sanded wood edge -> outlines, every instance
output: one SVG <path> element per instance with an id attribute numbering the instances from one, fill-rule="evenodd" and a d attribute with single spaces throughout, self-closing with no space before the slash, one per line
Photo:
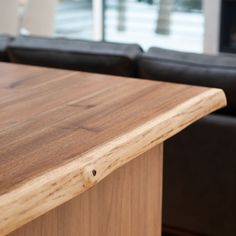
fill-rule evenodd
<path id="1" fill-rule="evenodd" d="M 162 189 L 163 157 L 163 144 L 159 144 L 110 174 L 104 180 L 100 182 L 92 188 L 80 195 L 55 208 L 9 234 L 7 236 L 161 236 Z"/>
<path id="2" fill-rule="evenodd" d="M 0 196 L 0 236 L 5 235 L 43 214 L 69 200 L 80 194 L 93 186 L 115 170 L 128 162 L 138 156 L 169 138 L 200 118 L 226 105 L 226 99 L 223 91 L 219 89 L 209 89 L 197 96 L 195 96 L 178 106 L 123 135 L 103 144 L 84 154 L 74 158 L 74 160 L 62 166 L 56 168 L 43 175 L 33 179 L 13 190 Z"/>

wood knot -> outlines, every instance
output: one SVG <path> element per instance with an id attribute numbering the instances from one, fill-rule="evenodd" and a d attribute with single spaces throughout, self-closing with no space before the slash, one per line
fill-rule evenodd
<path id="1" fill-rule="evenodd" d="M 93 170 L 92 171 L 92 175 L 95 176 L 96 176 L 97 172 L 95 169 Z"/>
<path id="2" fill-rule="evenodd" d="M 83 170 L 84 183 L 87 187 L 94 186 L 92 185 L 96 184 L 97 180 L 97 177 L 94 176 L 97 176 L 97 170 L 93 168 L 90 167 L 92 166 L 89 166 L 87 167 Z"/>

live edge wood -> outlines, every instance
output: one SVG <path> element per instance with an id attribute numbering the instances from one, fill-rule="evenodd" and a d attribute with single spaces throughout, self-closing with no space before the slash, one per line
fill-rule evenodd
<path id="1" fill-rule="evenodd" d="M 166 140 L 198 119 L 213 111 L 226 105 L 226 100 L 223 90 L 159 82 L 131 79 L 119 77 L 27 66 L 0 63 L 0 213 L 0 236 L 5 235 L 86 191 L 120 167 Z"/>
<path id="2" fill-rule="evenodd" d="M 161 215 L 162 181 L 163 145 L 159 145 L 150 150 L 113 172 L 102 181 L 89 190 L 69 201 L 63 204 L 23 226 L 7 236 L 124 236 L 161 236 Z"/>

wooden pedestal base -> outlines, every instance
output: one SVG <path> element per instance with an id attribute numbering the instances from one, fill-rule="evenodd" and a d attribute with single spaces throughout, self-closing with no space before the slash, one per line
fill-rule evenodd
<path id="1" fill-rule="evenodd" d="M 161 235 L 161 218 L 162 184 L 162 175 L 163 149 L 161 144 L 143 154 L 114 172 L 92 188 L 75 198 L 43 215 L 13 232 L 8 236 L 142 236 L 146 235 L 151 236 L 156 236 Z"/>

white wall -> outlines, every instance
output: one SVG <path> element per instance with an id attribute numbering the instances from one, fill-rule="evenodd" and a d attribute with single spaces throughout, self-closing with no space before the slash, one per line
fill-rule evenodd
<path id="1" fill-rule="evenodd" d="M 219 49 L 220 21 L 220 16 L 221 0 L 201 0 L 203 1 L 204 15 L 205 20 L 204 27 L 204 53 L 211 54 L 217 54 L 219 53 Z"/>
<path id="2" fill-rule="evenodd" d="M 25 12 L 22 24 L 24 28 L 26 28 L 30 33 L 30 34 L 42 36 L 52 36 L 54 32 L 55 11 L 56 11 L 57 0 L 28 0 L 28 4 L 26 9 Z"/>
<path id="3" fill-rule="evenodd" d="M 94 0 L 92 1 L 93 17 L 93 39 L 97 41 L 99 41 L 103 39 L 103 30 L 104 32 L 103 25 L 103 0 Z"/>
<path id="4" fill-rule="evenodd" d="M 17 0 L 0 0 L 0 34 L 5 34 L 16 35 L 17 33 L 18 28 L 17 21 L 17 7 L 18 5 Z"/>

